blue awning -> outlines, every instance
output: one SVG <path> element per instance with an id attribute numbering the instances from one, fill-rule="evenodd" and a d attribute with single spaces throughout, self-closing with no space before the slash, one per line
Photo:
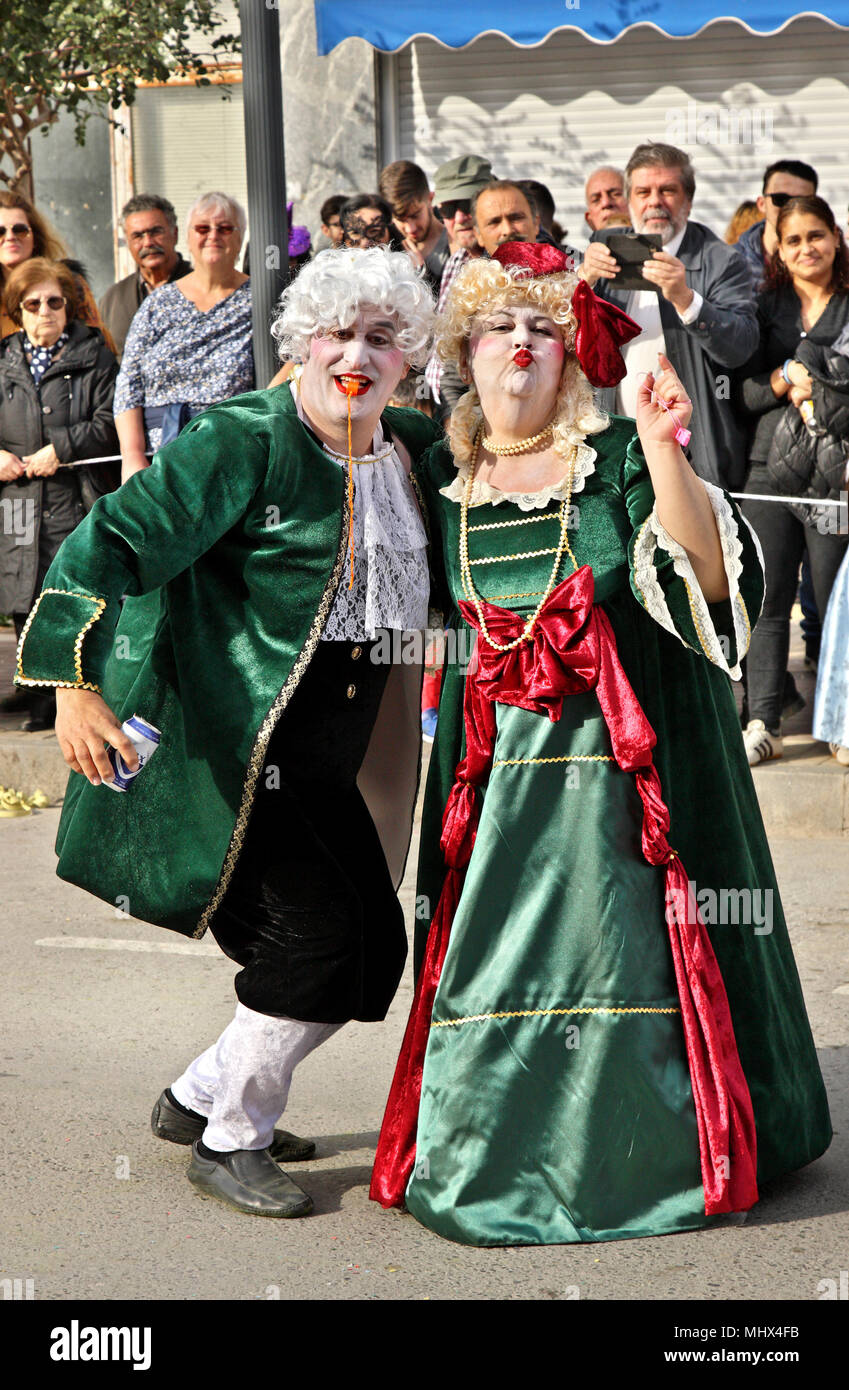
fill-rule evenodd
<path id="1" fill-rule="evenodd" d="M 686 5 L 677 0 L 409 0 L 314 0 L 319 55 L 328 53 L 347 37 L 360 37 L 380 51 L 393 52 L 417 38 L 431 38 L 450 48 L 463 48 L 483 34 L 494 33 L 523 48 L 539 45 L 555 31 L 572 29 L 599 43 L 611 43 L 635 25 L 649 25 L 671 38 L 686 38 L 718 20 L 735 20 L 753 33 L 772 34 L 799 17 L 820 18 L 839 28 L 849 29 L 849 0 L 814 0 L 810 7 L 798 13 L 789 0 L 692 0 Z"/>

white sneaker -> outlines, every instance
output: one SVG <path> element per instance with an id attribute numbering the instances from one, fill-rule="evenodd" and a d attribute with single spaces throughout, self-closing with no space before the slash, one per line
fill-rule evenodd
<path id="1" fill-rule="evenodd" d="M 835 743 L 829 743 L 830 752 L 842 766 L 849 766 L 849 747 L 839 745 Z"/>
<path id="2" fill-rule="evenodd" d="M 766 727 L 762 719 L 750 720 L 743 734 L 743 738 L 749 765 L 753 766 L 765 761 L 783 757 L 783 741 L 781 737 L 772 734 Z"/>

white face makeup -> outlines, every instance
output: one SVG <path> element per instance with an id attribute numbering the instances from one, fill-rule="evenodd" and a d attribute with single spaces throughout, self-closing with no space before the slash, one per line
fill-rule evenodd
<path id="1" fill-rule="evenodd" d="M 566 354 L 560 326 L 535 307 L 517 305 L 483 314 L 475 320 L 469 342 L 468 357 L 472 376 L 486 415 L 488 401 L 494 404 L 503 395 L 519 398 L 533 397 L 539 400 L 541 412 L 549 416 L 559 388 Z"/>
<path id="2" fill-rule="evenodd" d="M 368 423 L 372 430 L 402 377 L 407 373 L 403 351 L 397 346 L 397 324 L 383 309 L 364 308 L 350 327 L 337 329 L 311 339 L 309 355 L 300 378 L 300 393 L 304 409 L 312 423 L 320 430 L 337 436 L 341 425 L 347 427 L 349 391 L 352 422 L 362 430 Z"/>

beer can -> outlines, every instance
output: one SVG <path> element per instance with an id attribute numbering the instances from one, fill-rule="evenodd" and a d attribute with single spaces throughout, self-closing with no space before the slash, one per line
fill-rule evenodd
<path id="1" fill-rule="evenodd" d="M 118 752 L 110 746 L 107 751 L 109 758 L 115 773 L 114 781 L 103 783 L 118 792 L 125 792 L 133 780 L 152 757 L 160 743 L 161 733 L 157 728 L 135 713 L 122 724 L 122 729 L 135 747 L 139 760 L 138 770 L 132 771 Z"/>

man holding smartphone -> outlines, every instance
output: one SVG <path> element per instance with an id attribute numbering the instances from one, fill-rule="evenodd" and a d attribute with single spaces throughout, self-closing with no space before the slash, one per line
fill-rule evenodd
<path id="1" fill-rule="evenodd" d="M 660 248 L 651 250 L 642 266 L 643 289 L 622 288 L 623 268 L 603 241 L 592 241 L 579 272 L 600 296 L 624 309 L 642 328 L 642 333 L 623 349 L 628 374 L 618 388 L 602 391 L 600 402 L 605 410 L 633 417 L 642 374 L 655 369 L 659 351 L 670 358 L 695 405 L 690 457 L 698 476 L 732 490 L 742 485 L 746 468 L 745 435 L 731 407 L 730 373 L 748 360 L 758 343 L 757 321 L 749 276 L 743 258 L 704 225 L 688 220 L 695 191 L 694 171 L 686 153 L 669 144 L 647 143 L 634 150 L 625 171 L 625 191 L 635 233 L 660 237 Z"/>

